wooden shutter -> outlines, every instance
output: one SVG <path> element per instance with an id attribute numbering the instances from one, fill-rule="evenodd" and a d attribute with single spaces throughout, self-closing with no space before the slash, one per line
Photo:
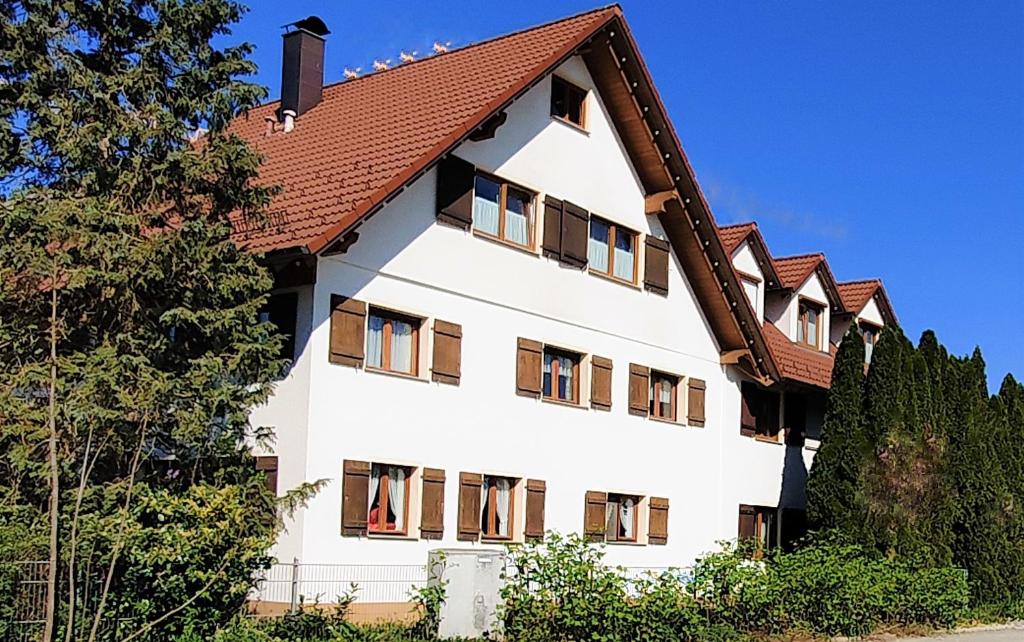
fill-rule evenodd
<path id="1" fill-rule="evenodd" d="M 756 434 L 756 418 L 755 414 L 757 406 L 757 395 L 758 391 L 754 384 L 747 382 L 743 382 L 741 386 L 741 414 L 740 429 L 741 435 L 751 437 Z"/>
<path id="2" fill-rule="evenodd" d="M 524 534 L 526 538 L 531 540 L 543 538 L 545 529 L 545 513 L 546 483 L 541 480 L 528 479 L 526 483 L 525 521 Z"/>
<path id="3" fill-rule="evenodd" d="M 438 178 L 437 187 L 437 221 L 467 230 L 472 226 L 473 193 L 475 176 L 475 168 L 473 164 L 454 156 L 449 156 L 442 159 L 438 165 L 437 174 Z"/>
<path id="4" fill-rule="evenodd" d="M 347 297 L 331 294 L 330 341 L 329 362 L 336 364 L 361 367 L 364 362 L 366 303 Z"/>
<path id="5" fill-rule="evenodd" d="M 597 356 L 591 358 L 592 371 L 591 382 L 592 389 L 591 392 L 591 406 L 596 409 L 603 410 L 610 410 L 612 399 L 612 361 L 606 358 Z"/>
<path id="6" fill-rule="evenodd" d="M 644 284 L 646 289 L 661 295 L 667 295 L 668 289 L 669 245 L 667 241 L 648 235 L 645 242 L 645 269 Z"/>
<path id="7" fill-rule="evenodd" d="M 647 416 L 649 412 L 649 368 L 635 364 L 630 364 L 629 381 L 629 413 L 641 416 Z"/>
<path id="8" fill-rule="evenodd" d="M 362 461 L 344 460 L 343 465 L 343 475 L 342 524 L 341 535 L 346 536 L 365 536 L 367 532 L 369 481 L 371 470 L 371 463 Z"/>
<path id="9" fill-rule="evenodd" d="M 433 351 L 432 380 L 442 383 L 456 385 L 460 384 L 461 368 L 461 347 L 462 329 L 460 325 L 440 320 L 434 320 Z"/>
<path id="10" fill-rule="evenodd" d="M 278 456 L 256 456 L 256 470 L 264 472 L 266 476 L 266 485 L 269 491 L 277 496 L 278 482 Z"/>
<path id="11" fill-rule="evenodd" d="M 541 343 L 519 337 L 517 347 L 516 372 L 516 388 L 519 395 L 534 397 L 539 397 L 541 392 L 542 376 L 542 357 L 543 347 Z"/>
<path id="12" fill-rule="evenodd" d="M 699 379 L 690 378 L 688 381 L 688 398 L 687 402 L 688 410 L 688 421 L 691 425 L 700 426 L 704 426 L 705 420 L 705 401 L 706 385 L 704 381 Z"/>
<path id="13" fill-rule="evenodd" d="M 555 258 L 560 258 L 561 254 L 561 233 L 563 210 L 563 201 L 547 195 L 544 202 L 544 230 L 542 243 L 543 255 Z"/>
<path id="14" fill-rule="evenodd" d="M 587 491 L 585 497 L 584 530 L 584 536 L 587 541 L 596 542 L 602 542 L 605 540 L 606 526 L 606 515 L 607 493 L 599 491 Z"/>
<path id="15" fill-rule="evenodd" d="M 443 538 L 444 499 L 445 471 L 440 469 L 424 468 L 422 472 L 422 494 L 420 527 L 421 537 L 425 539 L 438 540 Z"/>
<path id="16" fill-rule="evenodd" d="M 564 202 L 561 231 L 561 252 L 560 259 L 563 264 L 581 268 L 587 266 L 589 231 L 589 212 L 569 202 Z"/>
<path id="17" fill-rule="evenodd" d="M 649 516 L 648 543 L 654 545 L 663 545 L 667 543 L 668 533 L 668 520 L 669 502 L 668 498 L 652 497 L 649 500 Z"/>
<path id="18" fill-rule="evenodd" d="M 752 538 L 756 536 L 756 513 L 754 507 L 747 505 L 739 505 L 738 534 L 739 538 Z"/>
<path id="19" fill-rule="evenodd" d="M 460 477 L 457 539 L 461 541 L 474 541 L 478 539 L 480 531 L 481 513 L 481 496 L 482 478 L 481 474 L 461 472 Z"/>

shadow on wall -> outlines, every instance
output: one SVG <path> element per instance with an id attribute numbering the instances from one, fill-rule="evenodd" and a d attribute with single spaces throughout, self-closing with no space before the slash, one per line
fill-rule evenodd
<path id="1" fill-rule="evenodd" d="M 808 472 L 803 455 L 805 436 L 803 431 L 787 428 L 785 438 L 785 453 L 779 504 L 782 530 L 781 541 L 784 550 L 791 550 L 795 541 L 806 534 L 806 488 Z"/>

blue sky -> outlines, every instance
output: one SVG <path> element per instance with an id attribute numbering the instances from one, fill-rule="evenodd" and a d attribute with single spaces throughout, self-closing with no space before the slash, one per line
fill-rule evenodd
<path id="1" fill-rule="evenodd" d="M 624 12 L 700 181 L 721 224 L 757 219 L 775 255 L 824 251 L 838 280 L 883 277 L 905 331 L 915 341 L 923 329 L 933 328 L 952 353 L 967 353 L 980 344 L 989 367 L 990 387 L 995 389 L 1007 371 L 1024 380 L 1024 343 L 1018 335 L 1024 311 L 1024 0 L 969 2 L 856 1 L 621 2 Z M 398 60 L 399 50 L 426 52 L 434 41 L 451 41 L 455 47 L 599 6 L 597 2 L 480 1 L 355 3 L 335 0 L 295 0 L 285 3 L 256 1 L 231 38 L 255 43 L 260 82 L 280 95 L 280 26 L 310 14 L 320 15 L 332 30 L 327 47 L 326 80 L 339 80 L 345 67 L 369 69 L 374 58 Z"/>

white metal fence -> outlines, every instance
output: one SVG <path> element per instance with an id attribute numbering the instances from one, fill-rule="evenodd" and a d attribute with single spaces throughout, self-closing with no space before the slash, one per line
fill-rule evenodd
<path id="1" fill-rule="evenodd" d="M 367 565 L 302 563 L 295 561 L 288 564 L 275 564 L 258 579 L 250 597 L 251 601 L 284 604 L 295 608 L 300 604 L 325 604 L 336 603 L 339 597 L 350 596 L 354 603 L 403 603 L 412 601 L 414 592 L 427 585 L 427 570 L 425 565 Z"/>

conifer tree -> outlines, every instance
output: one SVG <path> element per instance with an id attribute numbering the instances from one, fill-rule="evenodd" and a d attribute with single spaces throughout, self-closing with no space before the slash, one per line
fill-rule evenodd
<path id="1" fill-rule="evenodd" d="M 254 571 L 265 565 L 275 523 L 274 502 L 254 470 L 245 443 L 255 437 L 247 411 L 266 398 L 282 365 L 278 357 L 280 341 L 270 325 L 255 322 L 272 280 L 258 261 L 231 242 L 229 215 L 258 219 L 272 193 L 254 182 L 260 158 L 226 128 L 231 118 L 258 102 L 265 90 L 243 79 L 254 71 L 247 45 L 220 47 L 214 43 L 244 11 L 235 0 L 132 0 L 60 2 L 19 0 L 0 7 L 0 199 L 0 439 L 1 528 L 27 529 L 40 557 L 50 560 L 44 640 L 102 639 L 112 622 L 128 617 L 141 635 L 156 629 L 169 637 L 184 620 L 200 635 L 239 607 Z M 76 598 L 86 590 L 99 599 L 82 605 Z M 202 140 L 189 139 L 202 127 Z"/>
<path id="2" fill-rule="evenodd" d="M 862 418 L 865 349 L 862 338 L 855 324 L 851 324 L 840 345 L 835 357 L 830 390 L 827 400 L 820 448 L 813 462 L 807 483 L 807 512 L 809 529 L 820 532 L 835 530 L 850 533 L 861 521 L 858 504 L 860 472 L 868 445 L 863 433 Z"/>

